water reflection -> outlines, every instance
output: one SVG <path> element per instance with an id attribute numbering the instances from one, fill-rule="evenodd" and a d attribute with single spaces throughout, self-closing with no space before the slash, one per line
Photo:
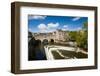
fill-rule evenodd
<path id="1" fill-rule="evenodd" d="M 41 40 L 35 40 L 34 36 L 29 42 L 28 45 L 28 52 L 29 50 L 28 55 L 28 60 L 46 60 L 46 57 L 44 47 L 41 42 Z"/>

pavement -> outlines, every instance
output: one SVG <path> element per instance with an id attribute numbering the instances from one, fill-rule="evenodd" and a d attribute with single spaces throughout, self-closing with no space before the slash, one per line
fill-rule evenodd
<path id="1" fill-rule="evenodd" d="M 47 45 L 45 46 L 44 46 L 47 59 L 48 60 L 55 60 L 53 55 L 52 52 L 52 51 L 56 51 L 61 57 L 68 58 L 68 57 L 63 55 L 63 54 L 58 51 L 58 49 L 64 50 L 67 51 L 74 51 L 78 53 L 79 52 L 81 52 L 85 54 L 89 54 L 83 50 L 79 49 L 79 47 L 76 51 L 74 47 L 69 47 L 61 46 L 51 45 Z"/>

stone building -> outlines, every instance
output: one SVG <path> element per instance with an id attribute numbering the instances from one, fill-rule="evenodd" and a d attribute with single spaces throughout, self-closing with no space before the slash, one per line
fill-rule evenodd
<path id="1" fill-rule="evenodd" d="M 60 29 L 56 29 L 58 30 L 52 32 L 46 33 L 33 33 L 33 35 L 35 39 L 40 39 L 42 41 L 45 39 L 47 39 L 49 42 L 52 38 L 54 41 L 55 42 L 65 41 L 68 40 L 68 35 L 67 31 L 64 31 Z"/>

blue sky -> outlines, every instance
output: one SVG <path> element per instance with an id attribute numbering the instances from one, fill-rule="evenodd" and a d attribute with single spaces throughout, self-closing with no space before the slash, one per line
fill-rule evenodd
<path id="1" fill-rule="evenodd" d="M 56 30 L 57 29 L 61 29 L 65 31 L 65 30 L 70 31 L 74 31 L 81 30 L 83 25 L 83 23 L 88 21 L 88 18 L 86 17 L 80 17 L 66 16 L 50 16 L 36 15 L 28 15 L 28 30 L 32 32 L 43 32 L 41 33 L 46 32 L 51 32 Z"/>

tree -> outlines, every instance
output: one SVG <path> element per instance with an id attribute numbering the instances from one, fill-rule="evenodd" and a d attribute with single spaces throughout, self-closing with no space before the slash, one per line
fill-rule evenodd
<path id="1" fill-rule="evenodd" d="M 77 41 L 77 46 L 81 47 L 85 49 L 87 49 L 87 38 L 88 34 L 87 29 L 88 31 L 87 26 L 88 28 L 88 24 L 89 23 L 85 22 L 83 24 L 82 30 L 78 32 L 77 31 L 76 43 Z"/>
<path id="2" fill-rule="evenodd" d="M 82 30 L 78 31 L 73 31 L 69 32 L 70 39 L 71 41 L 75 41 L 77 43 L 77 47 L 79 47 L 87 49 L 87 43 L 88 39 L 87 41 L 88 34 L 87 29 L 88 31 L 87 26 L 88 28 L 88 22 L 84 22 L 83 25 Z"/>
<path id="3" fill-rule="evenodd" d="M 88 22 L 84 22 L 83 25 L 82 30 L 83 30 L 87 31 L 88 29 Z"/>
<path id="4" fill-rule="evenodd" d="M 70 33 L 69 31 L 70 40 L 72 41 L 76 41 L 76 36 L 77 32 L 75 31 L 71 31 Z"/>

